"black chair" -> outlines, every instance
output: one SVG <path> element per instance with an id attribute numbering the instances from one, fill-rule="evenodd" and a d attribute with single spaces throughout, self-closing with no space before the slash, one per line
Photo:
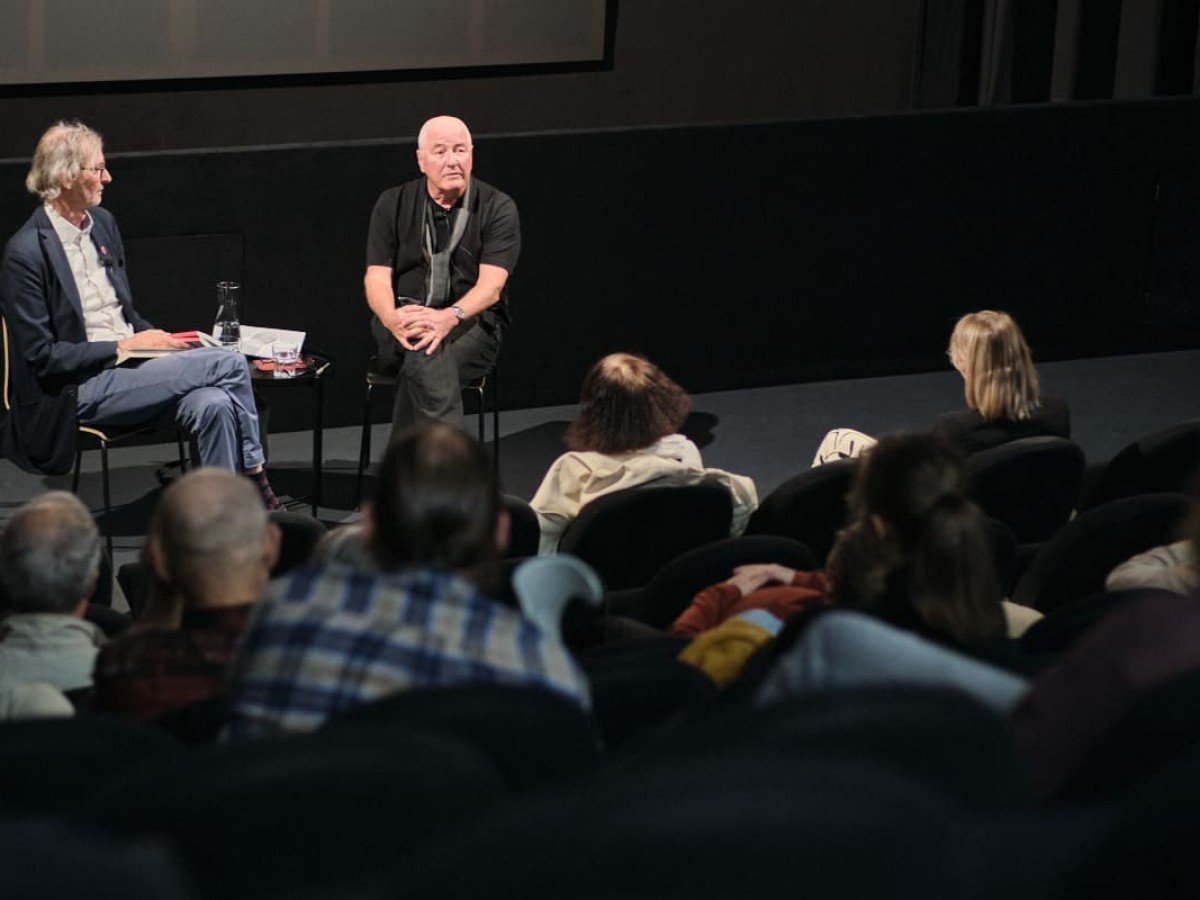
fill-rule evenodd
<path id="1" fill-rule="evenodd" d="M 808 900 L 834 900 L 879 896 L 902 900 L 962 896 L 965 875 L 984 847 L 971 841 L 966 819 L 939 792 L 901 772 L 864 760 L 791 752 L 739 752 L 734 750 L 586 782 L 571 790 L 522 798 L 484 813 L 468 825 L 413 852 L 377 894 L 489 899 L 500 894 L 525 898 L 602 897 L 674 898 L 804 897 Z"/>
<path id="2" fill-rule="evenodd" d="M 108 716 L 84 714 L 73 718 L 20 720 L 0 723 L 0 809 L 6 814 L 59 814 L 74 808 L 110 781 L 126 773 L 153 767 L 182 753 L 184 748 L 165 732 L 145 723 Z"/>
<path id="3" fill-rule="evenodd" d="M 859 462 L 856 458 L 835 461 L 806 470 L 784 482 L 764 499 L 749 520 L 746 534 L 775 534 L 795 539 L 810 549 L 820 565 L 824 567 L 839 530 L 844 527 L 848 519 L 847 497 Z"/>
<path id="4" fill-rule="evenodd" d="M 1054 661 L 1099 622 L 1127 604 L 1145 595 L 1146 591 L 1138 590 L 1122 591 L 1104 591 L 1057 606 L 1047 612 L 1043 618 L 1033 623 L 1018 639 L 1021 648 L 1034 658 Z"/>
<path id="5" fill-rule="evenodd" d="M 136 438 L 169 429 L 173 431 L 177 445 L 180 470 L 186 470 L 189 462 L 184 441 L 191 441 L 185 430 L 178 426 L 149 423 L 141 426 L 126 427 L 95 425 L 79 425 L 77 447 L 72 477 L 72 492 L 78 494 L 81 477 L 82 455 L 85 449 L 85 440 L 95 440 L 101 455 L 101 474 L 104 515 L 103 519 L 106 547 L 110 560 L 113 555 L 110 467 L 108 453 L 109 447 L 131 442 Z M 10 341 L 6 319 L 0 316 L 0 336 L 3 348 L 3 404 L 6 415 L 10 410 Z"/>
<path id="6" fill-rule="evenodd" d="M 1121 450 L 1106 464 L 1101 467 L 1099 473 L 1082 498 L 1079 508 L 1089 509 L 1119 498 L 1140 494 L 1166 492 L 1192 493 L 1197 470 L 1200 466 L 1200 419 L 1179 423 L 1168 428 L 1142 436 Z"/>
<path id="7" fill-rule="evenodd" d="M 1187 753 L 1129 792 L 1120 803 L 1112 805 L 1112 815 L 1098 837 L 1089 840 L 1075 856 L 1070 875 L 1059 878 L 1054 897 L 1071 898 L 1105 897 L 1122 899 L 1195 897 L 1200 893 L 1200 871 L 1194 855 L 1197 810 L 1200 806 L 1200 753 Z"/>
<path id="8" fill-rule="evenodd" d="M 163 729 L 183 743 L 189 745 L 214 743 L 230 718 L 231 709 L 228 696 L 222 693 L 168 710 L 153 720 L 155 726 Z"/>
<path id="9" fill-rule="evenodd" d="M 763 707 L 746 704 L 729 705 L 696 718 L 665 736 L 646 752 L 647 763 L 667 763 L 730 750 L 759 752 L 773 750 L 798 754 L 825 753 L 840 759 L 868 759 L 902 770 L 939 789 L 965 807 L 978 810 L 1012 810 L 1028 802 L 1023 769 L 1010 720 L 955 689 L 894 685 L 890 686 L 819 691 Z"/>
<path id="10" fill-rule="evenodd" d="M 814 555 L 805 545 L 793 539 L 776 535 L 746 535 L 708 543 L 687 551 L 664 565 L 644 587 L 609 593 L 606 597 L 608 613 L 627 617 L 664 630 L 688 607 L 697 592 L 708 586 L 727 579 L 736 566 L 754 563 L 776 563 L 795 569 L 810 571 L 819 568 Z"/>
<path id="11" fill-rule="evenodd" d="M 634 640 L 613 652 L 581 653 L 578 659 L 591 684 L 592 713 L 599 727 L 605 747 L 610 755 L 634 753 L 669 722 L 709 703 L 715 698 L 718 689 L 712 679 L 695 667 L 677 660 L 671 653 L 678 654 L 682 640 L 664 637 L 650 641 Z"/>
<path id="12" fill-rule="evenodd" d="M 366 374 L 366 386 L 355 493 L 355 505 L 359 505 L 362 499 L 364 474 L 371 461 L 371 433 L 372 429 L 371 398 L 375 387 L 395 387 L 398 380 L 397 373 L 386 366 L 375 354 L 369 359 Z M 499 481 L 499 449 L 500 445 L 498 383 L 497 366 L 493 365 L 487 372 L 462 386 L 463 395 L 471 394 L 475 397 L 477 416 L 477 438 L 480 445 L 486 445 L 486 431 L 485 414 L 487 410 L 485 395 L 490 392 L 490 402 L 493 440 L 492 453 L 495 476 Z"/>
<path id="13" fill-rule="evenodd" d="M 7 900 L 41 900 L 45 898 L 87 898 L 91 900 L 195 900 L 198 896 L 194 885 L 185 877 L 169 847 L 156 842 L 133 843 L 85 829 L 71 826 L 59 820 L 35 818 L 0 822 L 0 868 L 4 873 L 4 895 Z"/>
<path id="14" fill-rule="evenodd" d="M 1069 520 L 1076 503 L 1084 468 L 1083 450 L 1071 440 L 1055 437 L 1035 437 L 1017 440 L 973 454 L 966 463 L 969 494 L 987 515 L 1004 522 L 1023 545 L 1046 541 Z"/>
<path id="15" fill-rule="evenodd" d="M 502 508 L 509 513 L 510 521 L 509 543 L 503 556 L 508 559 L 528 557 L 538 555 L 540 540 L 540 524 L 536 513 L 528 502 L 514 495 L 502 494 L 501 499 Z"/>
<path id="16" fill-rule="evenodd" d="M 280 528 L 281 536 L 280 554 L 271 572 L 272 578 L 285 574 L 293 569 L 308 563 L 317 544 L 326 533 L 326 528 L 318 519 L 303 513 L 283 511 L 272 511 L 269 518 Z"/>
<path id="17" fill-rule="evenodd" d="M 568 525 L 559 542 L 558 552 L 573 554 L 591 565 L 611 590 L 644 586 L 665 563 L 689 549 L 728 536 L 732 519 L 732 498 L 727 488 L 719 483 L 702 482 L 694 485 L 666 487 L 635 487 L 599 497 L 584 506 L 575 520 Z"/>
<path id="18" fill-rule="evenodd" d="M 1159 493 L 1122 498 L 1084 512 L 1064 527 L 1047 542 L 1022 575 L 1012 596 L 1013 601 L 1045 612 L 1103 590 L 1106 577 L 1113 568 L 1136 554 L 1179 539 L 1178 532 L 1192 505 L 1189 498 L 1181 494 Z"/>
<path id="19" fill-rule="evenodd" d="M 342 890 L 399 859 L 419 843 L 445 831 L 501 797 L 504 788 L 494 768 L 480 752 L 449 736 L 412 726 L 403 733 L 352 729 L 218 747 L 192 748 L 175 759 L 109 783 L 75 812 L 77 822 L 115 835 L 154 836 L 170 841 L 207 897 L 318 896 L 320 891 Z"/>
<path id="20" fill-rule="evenodd" d="M 599 734 L 586 712 L 573 700 L 541 688 L 516 685 L 483 683 L 402 691 L 375 702 L 357 706 L 329 720 L 324 729 L 339 730 L 351 726 L 369 731 L 392 728 L 403 731 L 415 726 L 447 733 L 480 750 L 493 762 L 509 789 L 520 790 L 586 774 L 599 766 Z"/>
<path id="21" fill-rule="evenodd" d="M 1059 794 L 1059 799 L 1074 802 L 1096 802 L 1114 799 L 1142 783 L 1180 758 L 1193 755 L 1200 746 L 1200 671 L 1193 671 L 1161 685 L 1153 687 L 1137 698 L 1121 719 L 1089 751 L 1082 765 Z"/>

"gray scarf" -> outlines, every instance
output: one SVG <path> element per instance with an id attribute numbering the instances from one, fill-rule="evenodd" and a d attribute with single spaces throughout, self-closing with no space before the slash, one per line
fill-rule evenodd
<path id="1" fill-rule="evenodd" d="M 425 212 L 423 236 L 427 264 L 426 305 L 438 308 L 444 307 L 449 300 L 451 285 L 451 255 L 459 243 L 465 231 L 469 218 L 470 182 L 463 195 L 461 207 L 455 212 L 455 220 L 448 243 L 440 252 L 433 252 L 433 239 L 434 229 L 431 210 L 427 204 Z"/>

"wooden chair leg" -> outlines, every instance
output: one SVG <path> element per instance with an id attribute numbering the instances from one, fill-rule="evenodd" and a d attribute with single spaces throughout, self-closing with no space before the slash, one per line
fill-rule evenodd
<path id="1" fill-rule="evenodd" d="M 110 560 L 113 559 L 110 483 L 110 474 L 107 442 L 102 440 L 100 446 L 102 469 L 102 488 L 104 508 L 105 534 L 106 546 Z"/>

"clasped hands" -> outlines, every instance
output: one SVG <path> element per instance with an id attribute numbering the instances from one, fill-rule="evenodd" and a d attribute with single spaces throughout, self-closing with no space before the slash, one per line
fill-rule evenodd
<path id="1" fill-rule="evenodd" d="M 781 565 L 773 564 L 749 564 L 736 567 L 733 571 L 733 575 L 725 582 L 738 588 L 743 597 L 768 584 L 776 583 L 786 585 L 791 584 L 795 576 L 795 570 Z"/>
<path id="2" fill-rule="evenodd" d="M 439 309 L 416 304 L 406 304 L 395 309 L 391 321 L 387 323 L 388 330 L 402 346 L 409 350 L 415 351 L 424 349 L 427 355 L 433 354 L 459 321 L 451 308 Z"/>

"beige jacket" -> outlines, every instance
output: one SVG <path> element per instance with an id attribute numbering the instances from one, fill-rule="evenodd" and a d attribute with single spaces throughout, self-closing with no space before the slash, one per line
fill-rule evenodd
<path id="1" fill-rule="evenodd" d="M 600 496 L 637 486 L 682 486 L 695 484 L 706 479 L 718 481 L 729 489 L 733 500 L 732 537 L 741 534 L 759 501 L 753 479 L 718 469 L 704 468 L 696 445 L 681 435 L 669 435 L 647 449 L 612 455 L 588 451 L 565 453 L 553 463 L 531 502 L 538 515 L 541 529 L 540 555 L 555 553 L 562 534 L 584 505 Z"/>
<path id="2" fill-rule="evenodd" d="M 1156 588 L 1183 594 L 1190 594 L 1200 588 L 1200 569 L 1197 565 L 1196 555 L 1190 541 L 1186 540 L 1164 546 L 1156 547 L 1135 556 L 1115 568 L 1107 577 L 1105 587 L 1110 591 L 1144 588 Z"/>

